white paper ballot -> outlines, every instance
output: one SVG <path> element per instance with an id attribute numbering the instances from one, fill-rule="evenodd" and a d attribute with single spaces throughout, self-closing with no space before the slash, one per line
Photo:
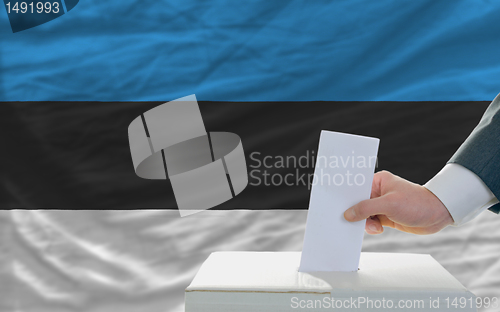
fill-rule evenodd
<path id="1" fill-rule="evenodd" d="M 365 220 L 352 223 L 345 220 L 343 216 L 344 211 L 355 204 L 370 197 L 371 190 L 379 143 L 379 139 L 375 138 L 326 131 L 322 131 L 320 137 L 306 226 L 303 248 L 299 270 L 301 272 L 328 271 L 357 271 L 359 263 L 365 224 Z"/>

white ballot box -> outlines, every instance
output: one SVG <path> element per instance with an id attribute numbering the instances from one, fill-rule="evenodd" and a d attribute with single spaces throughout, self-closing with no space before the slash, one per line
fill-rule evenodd
<path id="1" fill-rule="evenodd" d="M 270 312 L 293 311 L 392 311 L 476 311 L 476 297 L 429 255 L 419 254 L 385 253 L 361 253 L 359 270 L 355 272 L 298 272 L 301 252 L 215 252 L 205 261 L 192 282 L 185 290 L 185 312 Z"/>

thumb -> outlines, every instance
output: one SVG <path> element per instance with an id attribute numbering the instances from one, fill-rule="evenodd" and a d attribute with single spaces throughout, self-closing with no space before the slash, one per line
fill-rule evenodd
<path id="1" fill-rule="evenodd" d="M 360 221 L 366 219 L 371 216 L 381 214 L 388 214 L 392 206 L 388 196 L 379 197 L 362 201 L 346 210 L 344 213 L 344 217 L 347 221 L 351 222 Z"/>

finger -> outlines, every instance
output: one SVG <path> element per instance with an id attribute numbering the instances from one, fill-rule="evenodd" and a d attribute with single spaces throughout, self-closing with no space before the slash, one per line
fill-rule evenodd
<path id="1" fill-rule="evenodd" d="M 377 215 L 377 217 L 379 220 L 382 226 L 384 226 L 394 228 L 396 227 L 395 222 L 389 219 L 387 216 L 383 215 Z"/>
<path id="2" fill-rule="evenodd" d="M 387 195 L 379 197 L 362 201 L 346 210 L 344 213 L 344 217 L 346 220 L 351 222 L 360 221 L 374 215 L 382 214 L 386 215 L 391 213 L 394 204 L 391 200 L 391 196 Z"/>
<path id="3" fill-rule="evenodd" d="M 370 198 L 374 198 L 382 196 L 383 192 L 382 190 L 383 186 L 383 185 L 387 184 L 390 179 L 391 179 L 393 175 L 390 172 L 386 171 L 379 171 L 374 174 L 371 191 L 371 195 Z"/>
<path id="4" fill-rule="evenodd" d="M 376 215 L 375 217 L 371 217 L 367 219 L 365 227 L 366 232 L 373 235 L 376 234 L 381 234 L 383 231 L 383 227 Z"/>
<path id="5" fill-rule="evenodd" d="M 381 172 L 378 172 L 374 174 L 374 177 L 372 183 L 371 193 L 370 198 L 376 198 L 381 196 L 381 176 L 379 173 Z"/>

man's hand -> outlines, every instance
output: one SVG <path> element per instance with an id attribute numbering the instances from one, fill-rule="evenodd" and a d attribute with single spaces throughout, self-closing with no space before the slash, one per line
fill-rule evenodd
<path id="1" fill-rule="evenodd" d="M 401 178 L 387 171 L 376 172 L 373 181 L 371 195 L 371 199 L 363 201 L 357 204 L 345 211 L 344 216 L 346 220 L 352 222 L 367 219 L 366 226 L 367 233 L 372 234 L 379 234 L 383 232 L 383 226 L 391 227 L 401 231 L 416 234 L 430 234 L 435 233 L 454 222 L 446 207 L 442 203 L 436 196 L 424 187 Z"/>

